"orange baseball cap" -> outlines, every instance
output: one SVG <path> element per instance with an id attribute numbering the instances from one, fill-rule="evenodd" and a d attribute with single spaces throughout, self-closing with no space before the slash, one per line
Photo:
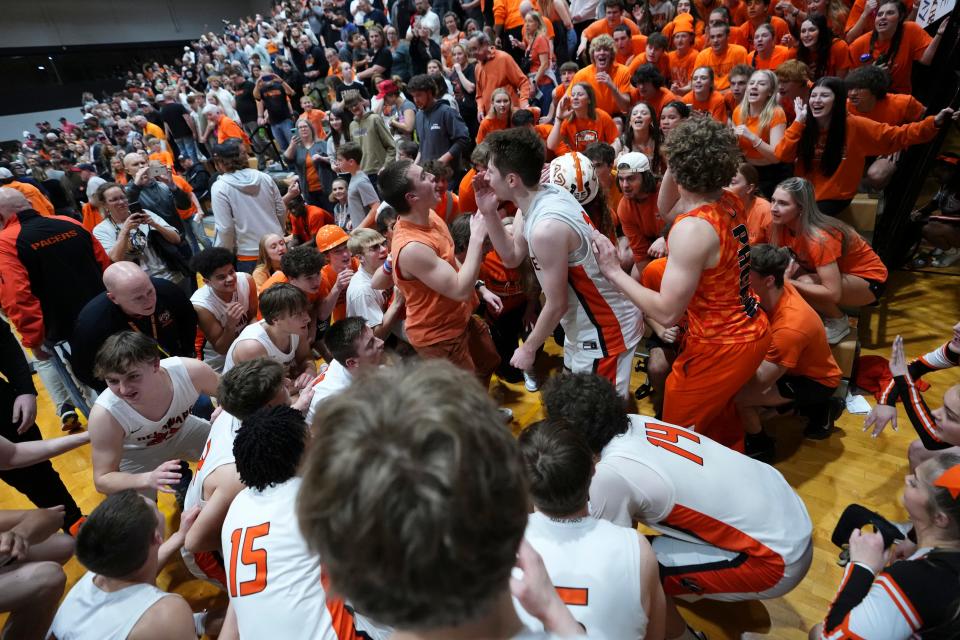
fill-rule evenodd
<path id="1" fill-rule="evenodd" d="M 316 235 L 316 244 L 318 251 L 323 252 L 329 251 L 348 241 L 349 236 L 342 228 L 335 224 L 328 224 L 320 228 Z"/>
<path id="2" fill-rule="evenodd" d="M 694 33 L 693 18 L 691 14 L 679 14 L 674 19 L 674 34 L 679 33 Z"/>

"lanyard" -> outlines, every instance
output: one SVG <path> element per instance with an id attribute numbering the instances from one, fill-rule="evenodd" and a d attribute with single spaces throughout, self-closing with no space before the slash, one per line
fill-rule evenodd
<path id="1" fill-rule="evenodd" d="M 156 320 L 156 313 L 150 315 L 152 334 L 153 338 L 157 344 L 158 349 L 165 358 L 172 356 L 160 345 L 158 338 L 158 334 Z M 139 327 L 128 319 L 128 324 L 132 330 L 138 333 L 142 333 Z"/>

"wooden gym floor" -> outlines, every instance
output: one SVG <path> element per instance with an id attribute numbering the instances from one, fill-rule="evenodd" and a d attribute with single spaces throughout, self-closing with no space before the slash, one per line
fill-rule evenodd
<path id="1" fill-rule="evenodd" d="M 907 519 L 899 501 L 907 465 L 905 453 L 908 443 L 915 437 L 901 408 L 899 433 L 888 431 L 875 441 L 861 431 L 863 416 L 845 414 L 838 420 L 836 432 L 826 441 L 804 441 L 797 420 L 785 417 L 767 425 L 777 439 L 778 451 L 776 466 L 804 499 L 813 522 L 815 547 L 813 564 L 805 580 L 792 593 L 776 600 L 738 604 L 701 602 L 683 610 L 693 626 L 707 632 L 711 640 L 739 638 L 805 638 L 807 630 L 824 616 L 841 574 L 836 562 L 838 550 L 830 543 L 829 536 L 843 508 L 856 501 L 894 520 Z M 884 308 L 869 311 L 860 320 L 861 353 L 889 356 L 889 346 L 896 334 L 904 335 L 908 358 L 938 347 L 950 333 L 950 328 L 960 317 L 960 281 L 954 273 L 898 272 L 892 274 Z M 54 465 L 84 512 L 89 513 L 101 500 L 92 483 L 89 447 L 85 447 L 54 459 Z M 158 585 L 184 595 L 197 611 L 209 606 L 218 598 L 215 589 L 192 578 L 179 560 L 172 563 L 160 574 Z M 493 382 L 492 393 L 515 411 L 514 431 L 542 416 L 538 395 L 526 392 L 522 385 L 505 385 Z M 59 424 L 48 396 L 37 378 L 40 395 L 38 422 L 46 438 L 59 436 Z M 946 388 L 958 381 L 955 372 L 927 376 L 932 387 L 925 395 L 930 404 L 937 407 Z M 0 485 L 0 508 L 30 508 L 30 502 L 6 485 Z M 171 527 L 177 524 L 171 497 L 161 496 L 161 507 Z M 83 569 L 74 558 L 66 566 L 69 587 L 82 575 Z M 540 364 L 557 366 L 559 350 L 551 343 L 549 362 Z M 648 399 L 640 403 L 641 413 L 653 413 Z M 643 374 L 634 373 L 632 389 L 644 381 Z M 771 505 L 771 516 L 776 518 L 776 505 Z"/>

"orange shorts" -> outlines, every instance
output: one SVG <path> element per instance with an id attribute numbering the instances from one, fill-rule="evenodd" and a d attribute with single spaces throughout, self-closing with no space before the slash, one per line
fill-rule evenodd
<path id="1" fill-rule="evenodd" d="M 689 428 L 737 451 L 743 451 L 744 431 L 733 397 L 753 376 L 764 359 L 770 340 L 769 332 L 759 340 L 747 343 L 721 344 L 697 342 L 688 338 L 674 364 L 666 382 L 662 419 L 667 422 Z"/>
<path id="2" fill-rule="evenodd" d="M 492 339 L 488 325 L 479 316 L 473 315 L 469 320 L 463 334 L 456 338 L 425 346 L 416 347 L 417 354 L 424 359 L 431 358 L 445 359 L 459 367 L 475 373 L 481 381 L 489 381 L 490 377 L 500 362 L 500 358 Z"/>

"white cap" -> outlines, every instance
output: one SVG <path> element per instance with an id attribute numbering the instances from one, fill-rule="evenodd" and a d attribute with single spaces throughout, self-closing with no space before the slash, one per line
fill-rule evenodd
<path id="1" fill-rule="evenodd" d="M 88 180 L 86 188 L 86 193 L 88 200 L 92 199 L 96 192 L 98 188 L 102 185 L 106 183 L 106 180 L 98 176 L 93 176 Z"/>
<path id="2" fill-rule="evenodd" d="M 634 175 L 640 173 L 650 172 L 651 168 L 649 160 L 645 154 L 641 152 L 630 152 L 619 156 L 616 160 L 616 168 L 618 176 Z"/>
<path id="3" fill-rule="evenodd" d="M 7 179 L 12 178 L 14 177 L 12 173 L 9 169 L 2 167 L 0 167 L 0 179 Z"/>
<path id="4" fill-rule="evenodd" d="M 582 205 L 588 204 L 596 197 L 600 190 L 600 186 L 592 163 L 586 156 L 578 152 L 571 152 L 558 157 L 551 161 L 549 171 L 548 182 L 559 186 L 568 190 L 577 200 Z"/>

